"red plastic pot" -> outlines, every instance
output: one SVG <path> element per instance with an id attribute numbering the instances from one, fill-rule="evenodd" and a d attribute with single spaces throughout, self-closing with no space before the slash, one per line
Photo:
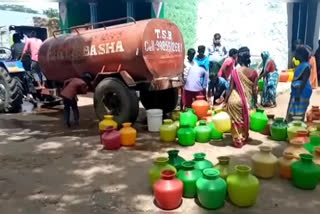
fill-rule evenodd
<path id="1" fill-rule="evenodd" d="M 102 135 L 101 138 L 101 142 L 104 146 L 104 149 L 111 150 L 116 150 L 120 148 L 121 146 L 121 139 L 120 132 L 114 129 L 113 127 L 109 126 L 109 128 L 108 126 Z"/>
<path id="2" fill-rule="evenodd" d="M 304 144 L 309 143 L 310 141 L 309 137 L 308 136 L 308 131 L 297 131 L 297 136 L 292 139 L 292 141 L 298 141 L 303 143 Z"/>
<path id="3" fill-rule="evenodd" d="M 161 172 L 161 179 L 160 179 L 155 183 L 153 187 L 156 204 L 159 208 L 166 210 L 170 210 L 178 208 L 181 204 L 182 203 L 183 187 L 183 183 L 179 180 L 175 178 L 175 174 L 177 174 L 172 170 L 165 170 Z"/>
<path id="4" fill-rule="evenodd" d="M 262 133 L 262 134 L 266 135 L 271 136 L 270 128 L 271 126 L 274 122 L 275 115 L 271 114 L 267 114 L 268 119 L 268 123 L 265 129 Z"/>
<path id="5" fill-rule="evenodd" d="M 311 122 L 318 119 L 317 117 L 317 113 L 318 115 L 320 111 L 319 106 L 311 106 L 313 107 L 309 110 L 308 111 L 306 114 L 307 122 Z"/>

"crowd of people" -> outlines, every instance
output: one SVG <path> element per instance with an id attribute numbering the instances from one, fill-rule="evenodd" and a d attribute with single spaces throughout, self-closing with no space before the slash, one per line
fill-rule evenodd
<path id="1" fill-rule="evenodd" d="M 206 46 L 200 45 L 196 53 L 195 49 L 191 48 L 187 51 L 183 76 L 185 83 L 182 94 L 182 108 L 190 108 L 192 103 L 198 95 L 206 96 L 209 103 L 213 106 L 219 105 L 229 113 L 232 123 L 232 128 L 231 133 L 234 147 L 241 148 L 249 139 L 249 111 L 255 109 L 259 105 L 272 108 L 277 106 L 276 97 L 279 74 L 275 62 L 271 57 L 268 51 L 261 52 L 261 68 L 257 70 L 250 68 L 251 56 L 249 47 L 242 47 L 238 49 L 233 48 L 228 51 L 221 43 L 221 35 L 217 33 L 213 38 L 213 43 L 206 51 Z M 287 121 L 290 122 L 293 118 L 303 120 L 309 104 L 313 89 L 318 88 L 318 77 L 320 73 L 320 47 L 313 56 L 312 49 L 308 46 L 297 43 L 294 53 L 293 62 L 295 69 L 294 77 L 291 86 L 291 95 L 287 113 Z M 258 88 L 258 80 L 263 80 L 264 86 L 259 94 Z M 258 93 L 261 97 L 261 103 L 258 105 Z"/>
<path id="2" fill-rule="evenodd" d="M 258 87 L 259 78 L 263 80 L 264 86 L 261 92 L 261 101 L 260 105 L 264 107 L 276 107 L 276 96 L 279 74 L 275 62 L 271 57 L 268 51 L 261 52 L 261 69 L 255 70 L 250 67 L 251 61 L 250 49 L 247 47 L 242 47 L 238 49 L 233 48 L 228 51 L 221 43 L 221 35 L 217 32 L 213 37 L 213 44 L 207 48 L 203 45 L 200 45 L 197 50 L 191 48 L 187 51 L 187 55 L 184 64 L 185 69 L 183 73 L 184 85 L 182 97 L 182 108 L 190 108 L 197 95 L 201 95 L 205 96 L 212 106 L 219 105 L 229 113 L 232 121 L 232 128 L 231 132 L 234 146 L 238 147 L 242 147 L 249 138 L 249 112 L 257 107 Z M 314 55 L 311 47 L 304 45 L 298 40 L 296 43 L 293 61 L 295 68 L 294 76 L 291 87 L 291 95 L 287 113 L 287 120 L 288 122 L 298 117 L 303 121 L 309 104 L 313 89 L 318 88 L 318 79 L 320 72 L 320 40 L 318 49 Z M 44 75 L 41 71 L 38 62 L 38 54 L 42 41 L 36 38 L 36 34 L 31 33 L 27 39 L 25 44 L 21 42 L 21 38 L 19 34 L 13 35 L 12 58 L 17 60 L 22 58 L 25 54 L 29 53 L 31 57 L 31 73 L 36 83 L 37 88 L 44 88 L 46 79 Z M 77 104 L 77 94 L 82 94 L 86 92 L 93 78 L 91 75 L 87 74 L 82 78 L 72 78 L 65 81 L 61 95 L 64 100 L 65 109 L 64 114 L 65 125 L 70 127 L 70 110 L 72 109 L 74 113 L 75 125 L 79 125 L 79 116 Z"/>

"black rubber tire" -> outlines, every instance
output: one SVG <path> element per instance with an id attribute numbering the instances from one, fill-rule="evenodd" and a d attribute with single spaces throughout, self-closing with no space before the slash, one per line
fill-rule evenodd
<path id="1" fill-rule="evenodd" d="M 147 110 L 150 109 L 162 109 L 164 113 L 168 113 L 174 110 L 176 107 L 178 103 L 179 94 L 178 93 L 178 88 L 169 88 L 171 89 L 157 91 L 153 91 L 141 90 L 140 93 L 140 100 L 143 105 Z"/>
<path id="2" fill-rule="evenodd" d="M 3 112 L 12 113 L 16 113 L 20 111 L 23 100 L 23 95 L 21 89 L 23 86 L 15 79 L 17 78 L 12 78 L 9 74 L 4 68 L 0 67 L 0 83 L 3 84 L 6 90 L 6 94 L 3 107 L 0 111 Z"/>
<path id="3" fill-rule="evenodd" d="M 21 95 L 26 95 L 27 94 L 25 89 L 24 86 L 23 81 L 18 77 L 13 77 L 13 78 L 16 82 L 17 86 L 21 92 L 23 94 Z"/>
<path id="4" fill-rule="evenodd" d="M 126 122 L 135 122 L 138 116 L 139 108 L 139 102 L 135 91 L 130 90 L 122 81 L 115 78 L 106 78 L 99 83 L 95 89 L 94 98 L 94 106 L 96 114 L 99 120 L 103 120 L 105 114 L 110 114 L 110 113 L 114 115 L 114 120 L 119 124 Z M 105 95 L 116 94 L 113 96 L 117 99 L 118 103 L 116 108 L 109 108 L 113 112 L 108 112 L 106 108 L 105 101 Z"/>

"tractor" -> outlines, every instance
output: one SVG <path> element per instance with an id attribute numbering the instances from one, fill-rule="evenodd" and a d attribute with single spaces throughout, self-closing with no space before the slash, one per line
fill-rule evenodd
<path id="1" fill-rule="evenodd" d="M 47 89 L 37 90 L 36 91 L 33 77 L 30 73 L 31 67 L 31 58 L 29 54 L 25 54 L 21 60 L 12 60 L 11 49 L 8 47 L 0 47 L 0 112 L 9 113 L 16 113 L 20 111 L 22 106 L 23 100 L 28 97 L 28 94 L 33 95 L 29 99 L 35 106 L 40 103 L 44 105 L 48 105 L 53 106 L 61 103 L 61 99 L 57 95 L 56 90 L 51 88 L 55 88 L 55 83 L 51 81 L 47 81 L 46 88 Z M 47 29 L 45 28 L 30 26 L 9 26 L 9 31 L 11 32 L 20 34 L 22 38 L 26 38 L 32 31 L 36 32 L 38 38 L 44 41 L 47 37 Z"/>

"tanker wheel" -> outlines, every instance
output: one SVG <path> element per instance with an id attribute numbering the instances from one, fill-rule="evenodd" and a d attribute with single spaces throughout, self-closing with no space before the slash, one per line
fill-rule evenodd
<path id="1" fill-rule="evenodd" d="M 119 80 L 115 78 L 106 78 L 100 82 L 97 86 L 95 90 L 94 97 L 94 103 L 95 111 L 99 120 L 103 120 L 105 114 L 110 114 L 114 115 L 114 119 L 120 124 L 126 122 L 134 122 L 137 118 L 139 110 L 139 104 L 137 96 L 135 91 L 131 91 L 124 83 Z"/>
<path id="2" fill-rule="evenodd" d="M 178 92 L 178 88 L 171 88 L 169 89 L 157 91 L 153 91 L 141 90 L 140 93 L 140 100 L 143 105 L 147 110 L 150 109 L 162 109 L 164 113 L 168 113 L 174 110 L 176 107 L 178 103 L 178 96 L 179 98 Z"/>
<path id="3" fill-rule="evenodd" d="M 20 111 L 23 98 L 22 90 L 22 86 L 19 81 L 18 82 L 16 78 L 12 78 L 9 74 L 4 68 L 0 67 L 0 112 L 4 112 L 15 113 Z"/>

